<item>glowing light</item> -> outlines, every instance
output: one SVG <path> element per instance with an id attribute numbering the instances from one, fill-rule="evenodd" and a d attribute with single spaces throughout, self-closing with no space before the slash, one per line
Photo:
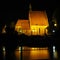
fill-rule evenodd
<path id="1" fill-rule="evenodd" d="M 22 30 L 18 31 L 22 33 Z"/>
<path id="2" fill-rule="evenodd" d="M 35 30 L 32 30 L 33 33 Z"/>
<path id="3" fill-rule="evenodd" d="M 55 32 L 55 30 L 54 30 L 51 32 Z"/>
<path id="4" fill-rule="evenodd" d="M 45 33 L 45 30 L 47 26 L 41 26 L 37 25 L 39 26 L 33 25 L 35 26 L 31 26 L 31 29 L 33 33 L 34 36 L 36 34 L 45 35 L 43 34 L 48 32 L 46 31 Z"/>
<path id="5" fill-rule="evenodd" d="M 3 46 L 3 55 L 5 59 L 6 53 L 5 46 Z"/>
<path id="6" fill-rule="evenodd" d="M 57 26 L 56 22 L 54 25 L 55 26 Z"/>
<path id="7" fill-rule="evenodd" d="M 40 48 L 32 48 L 32 50 L 38 50 Z"/>
<path id="8" fill-rule="evenodd" d="M 5 47 L 3 47 L 3 51 L 5 51 Z"/>
<path id="9" fill-rule="evenodd" d="M 43 36 L 46 32 L 47 34 L 47 29 L 45 32 L 46 27 L 49 26 L 48 19 L 47 15 L 45 11 L 29 11 L 29 20 L 24 20 L 18 19 L 17 23 L 15 27 L 16 31 L 21 32 L 23 31 L 18 30 L 21 28 L 23 30 L 27 30 L 27 32 L 22 32 L 25 34 L 30 35 L 28 34 L 38 35 L 42 35 Z M 31 4 L 30 7 L 31 9 Z M 29 32 L 29 30 L 30 30 L 30 31 Z"/>
<path id="10" fill-rule="evenodd" d="M 32 50 L 47 50 L 48 48 L 47 47 L 43 48 L 32 47 Z"/>
<path id="11" fill-rule="evenodd" d="M 57 47 L 53 46 L 53 54 L 54 58 L 58 58 L 57 51 L 56 52 L 56 48 Z"/>
<path id="12" fill-rule="evenodd" d="M 19 47 L 19 54 L 21 51 L 21 47 Z"/>
<path id="13" fill-rule="evenodd" d="M 48 59 L 49 57 L 48 49 L 44 48 L 32 48 L 30 52 L 30 56 L 31 60 L 37 59 L 35 60 L 42 59 Z"/>
<path id="14" fill-rule="evenodd" d="M 53 46 L 53 52 L 55 52 L 55 46 Z"/>
<path id="15" fill-rule="evenodd" d="M 21 47 L 19 47 L 19 52 L 21 49 Z"/>

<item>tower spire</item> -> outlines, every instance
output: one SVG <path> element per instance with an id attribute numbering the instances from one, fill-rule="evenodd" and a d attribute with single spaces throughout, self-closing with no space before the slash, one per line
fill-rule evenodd
<path id="1" fill-rule="evenodd" d="M 29 7 L 29 11 L 32 11 L 32 7 L 30 2 Z"/>

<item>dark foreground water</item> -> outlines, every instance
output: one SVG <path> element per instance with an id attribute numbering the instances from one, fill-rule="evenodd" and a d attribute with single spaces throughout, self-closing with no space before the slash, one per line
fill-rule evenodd
<path id="1" fill-rule="evenodd" d="M 21 47 L 19 45 L 13 54 L 12 52 L 10 56 L 8 54 L 7 59 L 6 58 L 6 54 L 5 47 L 3 47 L 3 56 L 4 60 L 9 60 L 9 59 L 12 60 L 41 60 L 46 59 L 44 60 L 49 60 L 50 57 L 48 47 L 42 47 L 44 48 L 40 47 L 42 48 L 32 47 L 22 47 L 22 51 L 21 52 Z M 57 53 L 54 49 L 53 47 L 53 50 L 54 56 L 53 56 L 56 60 L 57 56 Z"/>

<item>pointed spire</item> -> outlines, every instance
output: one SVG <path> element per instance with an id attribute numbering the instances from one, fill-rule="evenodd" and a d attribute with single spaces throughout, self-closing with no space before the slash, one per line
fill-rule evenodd
<path id="1" fill-rule="evenodd" d="M 29 11 L 32 11 L 32 7 L 30 2 L 29 7 Z"/>

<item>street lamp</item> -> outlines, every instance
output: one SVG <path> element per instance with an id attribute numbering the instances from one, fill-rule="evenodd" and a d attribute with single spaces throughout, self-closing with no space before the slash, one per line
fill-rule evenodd
<path id="1" fill-rule="evenodd" d="M 57 26 L 56 22 L 54 25 L 55 26 Z"/>

